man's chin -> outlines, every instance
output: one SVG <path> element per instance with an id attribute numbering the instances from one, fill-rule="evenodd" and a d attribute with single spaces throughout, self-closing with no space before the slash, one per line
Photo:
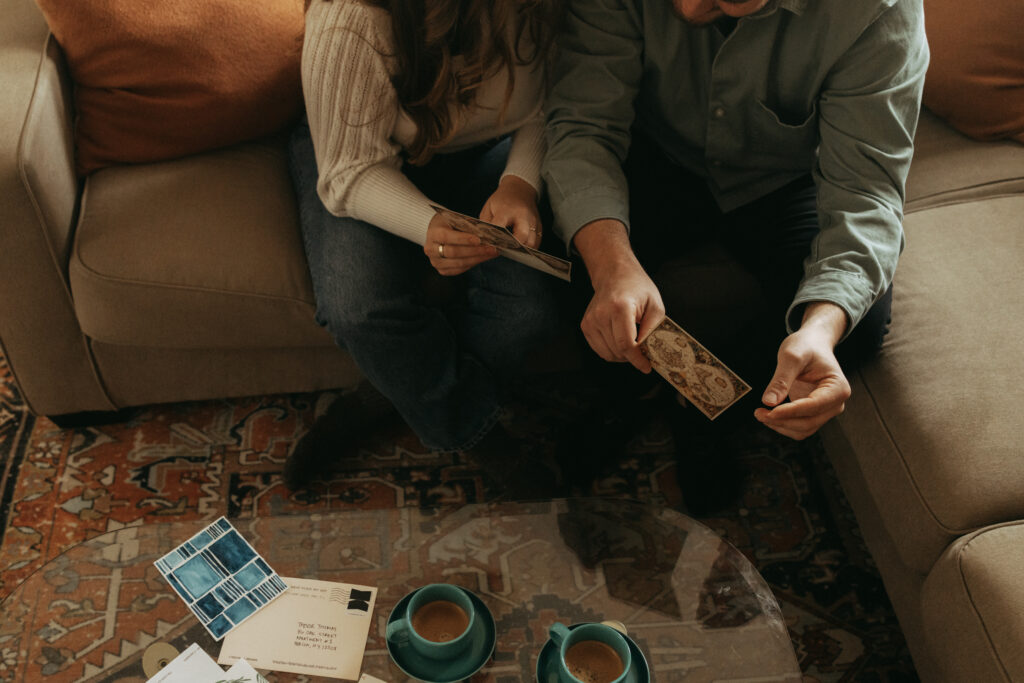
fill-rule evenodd
<path id="1" fill-rule="evenodd" d="M 697 4 L 690 0 L 671 0 L 674 12 L 682 20 L 691 25 L 702 26 L 710 24 L 714 22 L 725 15 L 717 6 L 703 12 L 694 8 Z"/>

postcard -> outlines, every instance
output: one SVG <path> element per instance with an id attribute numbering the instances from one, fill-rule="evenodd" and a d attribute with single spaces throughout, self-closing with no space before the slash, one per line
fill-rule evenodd
<path id="1" fill-rule="evenodd" d="M 214 638 L 218 640 L 282 594 L 288 588 L 278 575 L 225 518 L 222 517 L 153 563 L 167 581 Z"/>
<path id="2" fill-rule="evenodd" d="M 377 591 L 374 587 L 296 578 L 282 578 L 289 591 L 234 630 L 225 638 L 218 660 L 222 664 L 229 664 L 242 658 L 259 669 L 353 680 L 359 679 Z"/>

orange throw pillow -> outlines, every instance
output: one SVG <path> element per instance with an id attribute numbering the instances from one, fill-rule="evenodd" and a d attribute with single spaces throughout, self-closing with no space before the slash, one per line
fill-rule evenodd
<path id="1" fill-rule="evenodd" d="M 925 0 L 925 25 L 931 51 L 931 60 L 924 87 L 923 104 L 962 132 L 976 139 L 1013 138 L 1024 143 L 1024 0 L 987 0 L 980 2 L 965 2 L 961 0 Z"/>
<path id="2" fill-rule="evenodd" d="M 74 87 L 76 162 L 80 175 L 114 164 L 152 162 L 200 152 L 263 136 L 280 129 L 298 114 L 302 106 L 300 62 L 304 20 L 302 0 L 175 0 L 153 3 L 136 0 L 37 0 L 54 36 L 65 52 Z"/>

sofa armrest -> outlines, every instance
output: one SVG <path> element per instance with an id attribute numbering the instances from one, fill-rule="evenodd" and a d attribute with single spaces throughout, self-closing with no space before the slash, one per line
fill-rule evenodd
<path id="1" fill-rule="evenodd" d="M 0 346 L 27 404 L 35 413 L 52 414 L 114 409 L 97 378 L 87 343 L 78 324 L 67 282 L 67 263 L 80 188 L 74 172 L 70 84 L 60 52 L 33 0 L 0 0 L 0 93 L 0 220 Z"/>

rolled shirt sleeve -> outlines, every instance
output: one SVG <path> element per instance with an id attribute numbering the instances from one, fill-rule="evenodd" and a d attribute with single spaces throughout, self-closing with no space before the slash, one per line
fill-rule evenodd
<path id="1" fill-rule="evenodd" d="M 813 301 L 829 301 L 845 309 L 849 320 L 847 335 L 891 284 L 904 241 L 902 225 L 905 181 L 910 166 L 928 54 L 919 0 L 899 0 L 880 14 L 834 66 L 825 81 L 818 101 L 820 142 L 813 174 L 818 190 L 819 230 L 804 265 L 804 276 L 786 316 L 789 331 L 799 328 L 803 305 Z"/>
<path id="2" fill-rule="evenodd" d="M 555 231 L 570 249 L 577 231 L 587 223 L 603 218 L 617 219 L 629 228 L 628 187 L 622 168 L 630 143 L 630 131 L 635 115 L 633 106 L 642 74 L 643 38 L 636 6 L 615 0 L 573 3 L 559 42 L 559 57 L 555 70 L 552 91 L 547 100 L 547 152 L 544 160 L 543 173 L 555 217 Z"/>

